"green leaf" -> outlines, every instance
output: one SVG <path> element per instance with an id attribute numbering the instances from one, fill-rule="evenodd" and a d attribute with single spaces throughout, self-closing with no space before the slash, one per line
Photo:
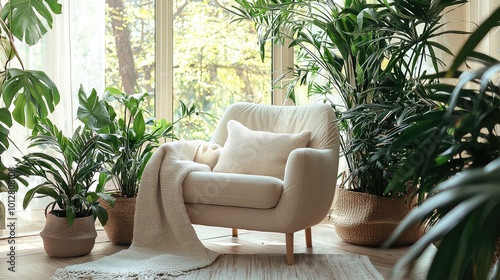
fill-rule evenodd
<path id="1" fill-rule="evenodd" d="M 61 10 L 62 6 L 58 3 L 58 0 L 11 0 L 6 3 L 0 14 L 3 20 L 8 24 L 11 31 L 15 37 L 31 46 L 32 45 L 36 44 L 47 31 L 47 28 L 52 28 L 53 19 L 51 14 L 61 14 Z"/>
<path id="2" fill-rule="evenodd" d="M 138 140 L 142 138 L 143 138 L 144 134 L 146 130 L 146 126 L 144 118 L 141 110 L 140 109 L 134 117 L 133 126 L 133 128 L 135 133 L 135 137 L 134 138 Z"/>
<path id="3" fill-rule="evenodd" d="M 54 111 L 54 107 L 59 103 L 60 97 L 57 87 L 52 81 L 44 72 L 33 70 L 23 70 L 12 68 L 7 70 L 7 80 L 3 83 L 2 96 L 7 108 L 9 108 L 13 103 L 15 107 L 12 113 L 15 120 L 22 125 L 33 128 L 35 123 L 34 118 L 38 117 L 43 119 L 47 117 L 49 113 Z"/>
<path id="4" fill-rule="evenodd" d="M 98 218 L 102 226 L 106 225 L 108 218 L 108 214 L 107 212 L 102 206 L 98 205 L 93 205 L 92 208 L 93 215 Z"/>
<path id="5" fill-rule="evenodd" d="M 112 175 L 105 172 L 101 172 L 99 175 L 98 182 L 96 189 L 96 191 L 98 194 L 104 192 L 106 183 L 112 179 L 113 177 Z"/>
<path id="6" fill-rule="evenodd" d="M 46 184 L 42 184 L 35 187 L 29 190 L 28 191 L 25 195 L 24 199 L 23 200 L 23 209 L 26 209 L 33 198 L 34 198 L 35 194 L 40 194 L 49 196 L 55 199 L 58 197 L 58 193 L 51 187 L 47 187 Z"/>
<path id="7" fill-rule="evenodd" d="M 73 205 L 66 207 L 65 212 L 66 212 L 66 216 L 68 227 L 71 227 L 73 224 L 76 217 L 76 209 Z"/>
<path id="8" fill-rule="evenodd" d="M 100 100 L 94 88 L 88 97 L 81 84 L 78 94 L 79 100 L 79 106 L 77 112 L 77 118 L 83 122 L 87 127 L 93 130 L 98 130 L 110 124 L 111 124 L 111 120 L 110 115 L 107 109 L 106 102 L 102 100 Z"/>
<path id="9" fill-rule="evenodd" d="M 6 108 L 0 108 L 0 154 L 2 154 L 9 146 L 9 141 L 8 137 L 9 133 L 9 129 L 12 125 L 12 120 L 10 111 Z"/>
<path id="10" fill-rule="evenodd" d="M 97 193 L 97 195 L 111 206 L 112 209 L 115 205 L 116 199 L 112 196 L 108 194 L 102 193 Z"/>
<path id="11" fill-rule="evenodd" d="M 4 36 L 0 36 L 0 48 L 4 51 L 0 52 L 0 61 L 1 65 L 5 65 L 11 60 L 15 57 L 15 52 L 13 48 L 12 47 L 12 43 L 8 38 Z"/>

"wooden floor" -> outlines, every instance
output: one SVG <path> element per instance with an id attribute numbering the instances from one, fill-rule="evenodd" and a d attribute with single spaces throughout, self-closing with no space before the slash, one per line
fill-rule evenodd
<path id="1" fill-rule="evenodd" d="M 7 271 L 6 253 L 10 250 L 6 239 L 0 240 L 0 279 L 34 279 L 38 280 L 45 279 L 50 279 L 56 269 L 72 264 L 80 263 L 98 259 L 127 248 L 123 246 L 114 245 L 108 241 L 105 232 L 99 229 L 94 249 L 89 255 L 75 258 L 50 258 L 45 254 L 41 239 L 38 235 L 34 235 L 16 238 L 16 261 L 15 272 Z M 344 242 L 336 235 L 333 224 L 326 218 L 322 223 L 312 228 L 313 248 L 306 248 L 303 230 L 295 234 L 295 253 L 322 254 L 340 254 L 351 253 L 367 255 L 382 275 L 387 278 L 393 266 L 400 257 L 407 251 L 409 247 L 403 247 L 391 249 L 384 249 L 365 247 L 353 245 Z M 195 226 L 198 235 L 206 247 L 221 253 L 232 254 L 257 254 L 261 253 L 280 254 L 285 254 L 285 234 L 268 233 L 240 230 L 239 237 L 231 237 L 231 229 L 199 226 Z M 429 248 L 425 253 L 425 258 L 419 261 L 410 272 L 403 276 L 398 276 L 397 279 L 424 279 L 431 257 L 435 252 L 435 248 Z"/>

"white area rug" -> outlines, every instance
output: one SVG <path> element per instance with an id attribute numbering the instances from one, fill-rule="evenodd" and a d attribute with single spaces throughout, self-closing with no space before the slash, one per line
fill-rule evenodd
<path id="1" fill-rule="evenodd" d="M 295 254 L 295 265 L 286 265 L 284 255 L 248 254 L 240 255 L 223 255 L 210 266 L 205 268 L 189 272 L 184 275 L 170 279 L 182 280 L 187 279 L 203 280 L 207 279 L 214 280 L 237 280 L 246 279 L 275 280 L 279 279 L 288 280 L 294 279 L 307 280 L 325 279 L 348 280 L 358 280 L 385 279 L 375 268 L 367 256 L 352 254 Z"/>

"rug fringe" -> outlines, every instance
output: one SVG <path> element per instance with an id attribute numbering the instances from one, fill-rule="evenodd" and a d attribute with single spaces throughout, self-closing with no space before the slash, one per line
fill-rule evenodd
<path id="1" fill-rule="evenodd" d="M 107 272 L 87 271 L 70 271 L 62 269 L 58 269 L 54 275 L 51 280 L 110 280 L 149 280 L 170 279 L 173 277 L 178 277 L 187 273 L 183 271 L 163 272 L 144 271 L 138 274 L 134 273 L 133 274 L 127 273 L 111 273 Z"/>

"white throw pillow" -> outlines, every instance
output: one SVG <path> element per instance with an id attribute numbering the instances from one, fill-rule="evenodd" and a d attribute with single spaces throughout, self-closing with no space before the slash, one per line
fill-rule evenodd
<path id="1" fill-rule="evenodd" d="M 253 131 L 233 119 L 227 123 L 228 137 L 223 147 L 218 161 L 212 171 L 217 172 L 234 173 L 273 176 L 280 179 L 284 178 L 285 167 L 289 155 L 294 149 L 306 147 L 311 136 L 311 131 L 303 131 L 297 134 L 283 133 L 276 133 L 264 131 Z"/>

